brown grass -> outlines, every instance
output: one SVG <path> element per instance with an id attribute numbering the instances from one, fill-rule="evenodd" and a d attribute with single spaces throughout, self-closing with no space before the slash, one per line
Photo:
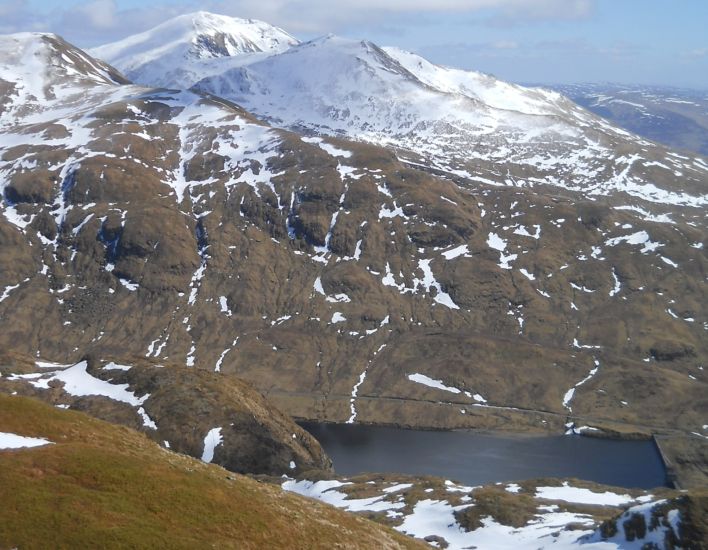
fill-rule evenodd
<path id="1" fill-rule="evenodd" d="M 279 489 L 162 449 L 140 434 L 126 428 L 111 425 L 72 411 L 62 411 L 28 398 L 0 396 L 0 431 L 47 438 L 57 444 L 28 450 L 0 451 L 0 548 L 204 548 L 387 548 L 418 547 L 419 543 L 385 528 L 322 504 L 284 492 Z"/>

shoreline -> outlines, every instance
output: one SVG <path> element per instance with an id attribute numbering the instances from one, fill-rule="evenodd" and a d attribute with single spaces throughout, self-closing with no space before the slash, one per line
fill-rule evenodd
<path id="1" fill-rule="evenodd" d="M 596 439 L 603 439 L 621 441 L 648 441 L 658 435 L 663 435 L 667 430 L 659 430 L 648 432 L 621 432 L 602 426 L 593 426 L 596 430 L 585 430 L 571 434 L 558 432 L 553 430 L 534 427 L 525 432 L 517 429 L 497 429 L 470 427 L 458 427 L 418 426 L 393 422 L 374 422 L 366 421 L 353 423 L 331 420 L 314 419 L 296 416 L 291 416 L 298 425 L 309 424 L 314 424 L 338 426 L 347 426 L 380 427 L 411 431 L 432 432 L 443 432 L 468 433 L 493 437 L 508 438 L 533 438 L 575 436 Z M 690 434 L 685 434 L 687 438 Z"/>

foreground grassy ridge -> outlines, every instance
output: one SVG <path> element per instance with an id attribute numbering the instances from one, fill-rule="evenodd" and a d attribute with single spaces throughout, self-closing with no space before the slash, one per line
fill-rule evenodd
<path id="1" fill-rule="evenodd" d="M 58 410 L 33 399 L 0 395 L 0 430 L 28 436 L 46 437 L 57 444 L 33 449 L 0 452 L 0 548 L 138 548 L 193 548 L 197 547 L 242 548 L 417 548 L 420 543 L 366 520 L 224 470 L 163 449 L 136 432 L 99 421 L 77 412 Z"/>

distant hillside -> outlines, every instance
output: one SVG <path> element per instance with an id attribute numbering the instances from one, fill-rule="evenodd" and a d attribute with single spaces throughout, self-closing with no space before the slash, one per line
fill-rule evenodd
<path id="1" fill-rule="evenodd" d="M 708 91 L 702 91 L 673 88 L 627 86 L 595 84 L 583 84 L 552 87 L 587 109 L 636 134 L 676 149 L 708 155 Z"/>

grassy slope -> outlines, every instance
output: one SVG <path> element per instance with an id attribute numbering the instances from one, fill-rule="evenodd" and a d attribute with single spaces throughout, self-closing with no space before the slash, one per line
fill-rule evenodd
<path id="1" fill-rule="evenodd" d="M 0 548 L 154 547 L 167 548 L 224 547 L 253 548 L 306 548 L 329 547 L 385 548 L 418 547 L 417 542 L 373 523 L 324 505 L 283 492 L 279 489 L 163 449 L 136 432 L 96 420 L 77 412 L 59 410 L 32 399 L 0 395 L 0 431 L 47 438 L 57 444 L 34 449 L 0 452 Z"/>

